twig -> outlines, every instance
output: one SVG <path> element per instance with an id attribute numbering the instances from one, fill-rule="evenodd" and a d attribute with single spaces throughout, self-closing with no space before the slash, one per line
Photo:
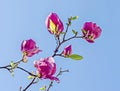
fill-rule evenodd
<path id="1" fill-rule="evenodd" d="M 61 67 L 60 70 L 58 74 L 55 76 L 57 77 L 61 75 L 63 74 L 61 73 L 68 72 L 69 72 L 68 68 L 67 70 L 63 70 L 63 72 Z"/>
<path id="2" fill-rule="evenodd" d="M 75 38 L 83 38 L 83 36 L 79 36 L 75 35 L 74 36 L 69 38 L 64 41 L 65 42 Z"/>
<path id="3" fill-rule="evenodd" d="M 77 38 L 83 38 L 83 36 L 77 36 L 77 34 L 67 39 L 65 39 L 61 42 L 59 44 L 56 48 L 53 55 L 51 56 L 53 57 L 57 56 L 61 56 L 64 57 L 60 54 L 57 54 L 58 51 L 62 44 L 70 40 Z"/>
<path id="4" fill-rule="evenodd" d="M 22 91 L 22 87 L 20 85 L 20 91 Z"/>
<path id="5" fill-rule="evenodd" d="M 5 65 L 7 66 L 0 67 L 0 69 L 11 67 L 11 65 Z M 15 64 L 20 64 L 21 61 L 22 63 L 22 60 L 20 60 L 14 63 Z"/>
<path id="6" fill-rule="evenodd" d="M 52 56 L 53 57 L 57 56 L 64 57 L 62 54 L 62 52 L 60 53 L 56 53 L 60 50 L 59 49 L 63 43 L 65 43 L 70 40 L 76 38 L 83 38 L 83 36 L 77 36 L 77 32 L 74 36 L 67 38 L 69 39 L 66 39 L 66 35 L 68 31 L 69 27 L 71 24 L 71 18 L 68 18 L 68 21 L 65 33 L 64 34 L 62 40 L 60 40 L 60 36 L 55 36 L 57 46 L 56 47 L 54 52 Z M 23 91 L 25 91 L 33 84 L 37 83 L 39 81 L 35 81 L 35 80 L 38 76 L 30 72 L 23 68 L 18 66 L 18 64 L 20 64 L 22 62 L 26 62 L 26 60 L 24 60 L 25 56 L 26 55 L 23 55 L 22 60 L 19 61 L 14 63 L 15 64 L 15 68 L 11 68 L 13 67 L 11 65 L 7 65 L 2 67 L 0 67 L 0 69 L 5 69 L 9 71 L 11 74 L 11 71 L 14 71 L 12 70 L 16 68 L 21 70 L 25 72 L 34 77 L 32 81 L 27 85 L 25 89 L 23 89 Z M 68 70 L 64 70 L 62 71 L 61 67 L 60 70 L 56 76 L 57 77 L 61 75 L 63 74 L 61 73 L 68 72 L 70 71 Z M 52 86 L 54 82 L 52 81 L 51 81 L 47 89 L 45 89 L 45 91 L 49 91 L 49 90 Z M 20 91 L 22 91 L 22 86 L 21 88 L 20 86 Z"/>
<path id="7" fill-rule="evenodd" d="M 0 67 L 0 69 L 5 69 L 9 71 L 10 73 L 11 71 L 13 68 L 10 66 L 12 65 L 5 65 L 7 66 Z M 21 60 L 18 61 L 14 63 L 17 67 L 18 64 L 21 64 L 19 63 L 23 61 Z"/>
<path id="8" fill-rule="evenodd" d="M 28 85 L 24 90 L 23 88 L 23 91 L 27 91 L 28 88 L 33 84 L 34 84 L 34 82 L 36 78 L 33 78 L 33 79 Z"/>
<path id="9" fill-rule="evenodd" d="M 61 73 L 68 72 L 70 71 L 68 70 L 64 70 L 62 71 L 61 67 L 60 70 L 58 74 L 55 76 L 57 77 L 61 75 L 63 74 Z M 54 82 L 52 81 L 51 81 L 46 91 L 49 91 L 51 87 L 52 87 Z"/>
<path id="10" fill-rule="evenodd" d="M 64 43 L 72 39 L 77 38 L 83 38 L 85 36 L 77 36 L 78 33 L 77 33 L 73 36 L 67 39 L 65 39 L 66 35 L 68 31 L 68 29 L 71 24 L 71 18 L 72 17 L 68 18 L 68 21 L 66 30 L 63 36 L 63 38 L 61 42 L 58 36 L 57 38 L 55 35 L 55 37 L 57 45 L 56 49 L 55 50 L 53 55 L 52 56 L 52 57 L 59 56 L 64 57 L 60 54 L 58 54 L 56 53 L 60 50 L 59 49 L 63 43 Z"/>
<path id="11" fill-rule="evenodd" d="M 63 36 L 63 40 L 61 42 L 59 36 L 55 36 L 56 42 L 57 42 L 57 46 L 55 50 L 53 55 L 51 56 L 54 57 L 58 51 L 60 46 L 65 42 L 65 38 L 68 31 L 68 29 L 71 24 L 71 18 L 68 18 L 68 21 L 66 30 Z"/>
<path id="12" fill-rule="evenodd" d="M 61 54 L 55 54 L 55 56 L 66 57 Z"/>
<path id="13" fill-rule="evenodd" d="M 34 74 L 21 67 L 16 67 L 19 69 L 27 73 L 32 76 L 36 77 L 38 76 Z"/>
<path id="14" fill-rule="evenodd" d="M 25 69 L 21 67 L 17 66 L 16 68 L 17 68 L 27 73 L 32 76 L 37 77 L 37 75 L 35 75 Z M 0 69 L 5 69 L 9 71 L 11 74 L 11 70 L 14 69 L 10 66 L 12 65 L 5 65 L 7 66 L 0 67 Z M 22 60 L 19 61 L 14 63 L 16 65 L 20 64 L 21 61 L 22 63 Z"/>
<path id="15" fill-rule="evenodd" d="M 68 29 L 71 24 L 71 18 L 68 18 L 68 21 L 66 30 L 64 35 L 63 36 L 63 42 L 65 39 L 65 37 L 68 31 Z"/>

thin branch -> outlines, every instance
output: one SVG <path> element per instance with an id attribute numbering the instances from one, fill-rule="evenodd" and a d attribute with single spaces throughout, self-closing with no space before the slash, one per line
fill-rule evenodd
<path id="1" fill-rule="evenodd" d="M 63 74 L 61 73 L 68 72 L 70 71 L 68 70 L 64 70 L 62 71 L 61 67 L 60 70 L 56 76 L 57 77 L 61 75 Z M 52 87 L 54 82 L 52 81 L 51 81 L 46 91 L 49 91 L 51 87 Z"/>
<path id="2" fill-rule="evenodd" d="M 69 38 L 63 41 L 65 42 L 75 38 L 83 38 L 83 36 L 79 36 L 75 35 L 74 36 Z"/>
<path id="3" fill-rule="evenodd" d="M 71 24 L 71 18 L 68 18 L 68 21 L 66 30 L 63 36 L 63 38 L 61 42 L 58 35 L 58 38 L 56 35 L 55 37 L 57 45 L 57 47 L 56 47 L 54 52 L 52 56 L 53 57 L 57 56 L 61 56 L 63 57 L 63 56 L 59 54 L 59 55 L 56 53 L 60 50 L 59 49 L 63 43 L 64 43 L 72 39 L 77 38 L 83 38 L 83 36 L 77 36 L 78 33 L 77 33 L 73 36 L 67 39 L 65 39 L 66 35 L 68 31 L 68 29 Z"/>
<path id="4" fill-rule="evenodd" d="M 49 91 L 50 89 L 53 85 L 53 81 L 51 81 L 46 91 Z"/>
<path id="5" fill-rule="evenodd" d="M 51 56 L 53 57 L 57 56 L 61 56 L 64 57 L 60 54 L 57 54 L 58 51 L 62 44 L 70 40 L 77 38 L 83 38 L 83 36 L 77 36 L 77 34 L 73 36 L 65 40 L 64 40 L 61 42 L 59 44 L 56 48 L 53 55 Z"/>
<path id="6" fill-rule="evenodd" d="M 66 57 L 61 54 L 55 54 L 55 56 Z"/>
<path id="7" fill-rule="evenodd" d="M 56 42 L 57 42 L 57 46 L 55 50 L 53 55 L 51 56 L 54 57 L 58 51 L 60 46 L 65 42 L 65 38 L 68 31 L 68 29 L 71 24 L 71 18 L 68 18 L 68 21 L 66 30 L 64 36 L 63 34 L 63 39 L 64 40 L 60 41 L 59 36 L 55 36 Z"/>
<path id="8" fill-rule="evenodd" d="M 13 67 L 11 65 L 7 65 L 2 67 L 0 67 L 0 69 L 7 69 L 11 74 L 11 70 L 12 70 L 16 68 L 21 70 L 27 73 L 32 76 L 34 76 L 34 78 L 31 82 L 29 85 L 28 83 L 28 85 L 23 91 L 25 91 L 33 84 L 37 83 L 39 81 L 35 81 L 35 80 L 37 76 L 37 75 L 34 74 L 21 67 L 20 67 L 17 65 L 21 63 L 20 62 L 24 61 L 23 60 L 19 60 L 21 61 L 18 61 L 14 63 L 16 66 L 15 68 L 11 68 Z M 22 91 L 22 86 L 21 88 L 20 86 L 20 91 Z"/>
<path id="9" fill-rule="evenodd" d="M 11 68 L 8 67 L 10 66 L 2 66 L 4 67 L 0 67 L 0 69 L 5 69 L 9 71 L 10 73 L 11 71 L 10 72 Z"/>
<path id="10" fill-rule="evenodd" d="M 71 24 L 71 18 L 68 18 L 68 21 L 66 30 L 64 35 L 63 36 L 63 42 L 65 39 L 65 37 L 68 31 L 68 29 Z"/>
<path id="11" fill-rule="evenodd" d="M 7 66 L 0 67 L 0 69 L 5 69 L 9 71 L 11 74 L 11 70 L 15 68 L 10 67 L 12 66 L 10 65 L 5 65 Z M 19 63 L 23 61 L 21 60 L 18 61 L 14 63 L 17 68 L 18 64 L 21 64 Z"/>
<path id="12" fill-rule="evenodd" d="M 51 56 L 54 57 L 55 56 L 59 49 L 59 48 L 63 42 L 59 43 L 59 44 L 56 48 L 53 55 Z"/>
<path id="13" fill-rule="evenodd" d="M 28 88 L 33 84 L 34 84 L 34 82 L 36 78 L 33 78 L 33 79 L 28 85 L 24 90 L 23 88 L 23 91 L 27 91 Z"/>
<path id="14" fill-rule="evenodd" d="M 5 65 L 7 66 L 0 67 L 0 69 L 6 69 L 12 66 L 10 65 Z M 19 63 L 23 61 L 21 60 L 18 61 L 14 63 L 16 65 L 21 64 Z"/>
<path id="15" fill-rule="evenodd" d="M 56 41 L 57 46 L 58 46 L 60 42 L 58 38 L 58 37 L 55 36 L 57 35 L 54 36 Z"/>
<path id="16" fill-rule="evenodd" d="M 32 76 L 37 77 L 37 75 L 35 75 L 25 69 L 21 67 L 17 66 L 16 68 L 21 70 L 27 73 Z M 11 74 L 11 70 L 14 68 L 11 68 L 11 65 L 5 65 L 7 66 L 0 67 L 0 69 L 5 69 L 9 71 Z M 19 65 L 17 64 L 21 62 L 21 60 L 17 62 L 14 63 L 17 65 Z"/>
<path id="17" fill-rule="evenodd" d="M 37 77 L 37 75 L 35 75 L 32 73 L 21 67 L 16 67 L 19 69 L 27 73 L 32 76 Z"/>
<path id="18" fill-rule="evenodd" d="M 55 76 L 57 77 L 61 75 L 65 72 L 69 72 L 68 68 L 67 70 L 63 70 L 63 72 L 61 67 L 60 70 L 58 74 Z"/>

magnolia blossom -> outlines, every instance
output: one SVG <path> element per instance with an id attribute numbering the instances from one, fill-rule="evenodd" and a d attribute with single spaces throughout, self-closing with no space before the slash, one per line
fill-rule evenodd
<path id="1" fill-rule="evenodd" d="M 63 23 L 62 22 L 56 13 L 50 13 L 46 20 L 46 24 L 48 31 L 52 34 L 56 35 L 60 35 L 60 34 L 64 29 Z"/>
<path id="2" fill-rule="evenodd" d="M 82 32 L 84 36 L 84 37 L 88 42 L 93 43 L 95 39 L 99 37 L 101 33 L 101 31 L 102 31 L 100 27 L 95 24 L 97 23 L 89 22 L 85 22 L 84 26 L 83 27 Z"/>
<path id="3" fill-rule="evenodd" d="M 41 50 L 36 46 L 36 42 L 34 40 L 30 39 L 28 40 L 24 40 L 21 45 L 21 50 L 25 55 L 26 56 L 30 57 L 37 53 L 39 53 Z"/>
<path id="4" fill-rule="evenodd" d="M 72 46 L 70 45 L 66 47 L 65 46 L 63 53 L 64 56 L 67 57 L 65 56 L 70 56 L 72 53 Z"/>
<path id="5" fill-rule="evenodd" d="M 47 79 L 54 80 L 58 82 L 59 82 L 59 79 L 53 76 L 55 74 L 56 70 L 56 65 L 54 60 L 53 57 L 50 57 L 46 58 L 42 58 L 39 60 L 34 62 L 34 66 L 35 66 L 37 70 L 37 74 L 38 72 L 40 74 L 40 78 Z"/>

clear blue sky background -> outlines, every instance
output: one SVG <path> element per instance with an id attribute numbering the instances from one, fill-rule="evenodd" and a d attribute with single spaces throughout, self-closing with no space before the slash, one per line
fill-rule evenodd
<path id="1" fill-rule="evenodd" d="M 55 47 L 55 41 L 53 36 L 49 34 L 46 28 L 45 23 L 46 18 L 50 12 L 56 12 L 64 23 L 64 26 L 67 21 L 67 17 L 78 15 L 80 19 L 74 21 L 70 29 L 75 29 L 81 33 L 81 29 L 85 21 L 92 21 L 97 23 L 102 29 L 102 34 L 100 38 L 93 44 L 88 43 L 84 40 L 74 40 L 66 43 L 63 47 L 69 44 L 73 44 L 73 53 L 81 54 L 85 58 L 81 61 L 73 61 L 73 60 L 56 57 L 55 59 L 57 64 L 58 70 L 61 66 L 64 69 L 68 69 L 71 71 L 68 73 L 64 73 L 60 78 L 61 82 L 57 85 L 56 81 L 50 91 L 120 91 L 120 57 L 120 40 L 119 42 L 120 36 L 119 37 L 120 31 L 119 32 L 120 21 L 120 0 L 0 0 L 0 66 L 3 66 L 9 64 L 11 60 L 15 61 L 20 60 L 22 56 L 20 49 L 20 46 L 22 41 L 30 38 L 34 39 L 39 47 L 43 50 L 43 52 L 29 59 L 29 62 L 26 64 L 20 64 L 20 66 L 25 68 L 30 71 L 35 70 L 33 65 L 33 61 L 42 57 L 47 57 L 52 54 Z M 8 71 L 4 70 L 0 70 L 0 91 L 19 91 L 19 87 L 22 86 L 23 88 L 30 82 L 27 78 L 28 74 L 25 73 L 19 70 L 15 70 L 15 77 L 13 78 Z M 42 80 L 37 84 L 33 85 L 28 91 L 39 91 L 39 88 L 44 85 L 49 83 L 49 80 Z"/>

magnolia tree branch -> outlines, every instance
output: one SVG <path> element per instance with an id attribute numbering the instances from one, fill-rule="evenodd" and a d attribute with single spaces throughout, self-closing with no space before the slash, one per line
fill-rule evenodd
<path id="1" fill-rule="evenodd" d="M 25 72 L 29 75 L 36 77 L 38 76 L 34 74 L 21 67 L 18 66 L 18 62 L 19 63 L 22 61 L 19 61 L 14 63 L 16 66 L 15 68 L 12 68 L 11 65 L 7 65 L 7 66 L 0 67 L 0 69 L 7 69 L 11 74 L 11 70 L 14 70 L 16 68 L 21 70 Z"/>
<path id="2" fill-rule="evenodd" d="M 72 19 L 68 18 L 68 21 L 66 30 L 63 36 L 63 40 L 61 42 L 59 36 L 54 36 L 56 37 L 54 38 L 59 40 L 56 40 L 57 46 L 55 50 L 53 55 L 52 56 L 52 57 L 56 56 L 56 54 L 58 51 L 60 46 L 65 42 L 65 38 L 68 31 L 68 29 L 71 24 L 71 20 Z"/>
<path id="3" fill-rule="evenodd" d="M 7 67 L 11 67 L 11 65 L 5 65 L 7 66 L 0 67 L 0 69 L 7 68 Z M 21 60 L 18 61 L 13 64 L 19 65 L 17 64 L 19 64 L 23 61 Z"/>
<path id="4" fill-rule="evenodd" d="M 68 18 L 68 21 L 66 30 L 63 36 L 63 38 L 61 42 L 58 36 L 58 41 L 56 37 L 55 39 L 56 39 L 57 46 L 55 50 L 53 55 L 51 56 L 53 57 L 57 56 L 64 57 L 66 57 L 62 55 L 62 51 L 60 54 L 56 53 L 60 50 L 59 49 L 61 46 L 63 44 L 70 40 L 77 38 L 83 38 L 83 36 L 77 36 L 78 33 L 76 32 L 77 33 L 73 35 L 75 36 L 69 37 L 68 39 L 64 39 L 66 38 L 66 35 L 71 24 L 71 18 Z M 62 71 L 61 67 L 60 70 L 58 74 L 55 76 L 57 77 L 61 75 L 63 74 L 61 73 L 68 72 L 70 71 L 68 70 L 66 70 Z M 50 89 L 53 85 L 54 81 L 51 81 L 48 87 L 45 91 L 49 91 Z"/>
<path id="5" fill-rule="evenodd" d="M 38 76 L 34 74 L 21 67 L 16 67 L 19 69 L 27 73 L 32 76 L 36 77 Z"/>
<path id="6" fill-rule="evenodd" d="M 30 72 L 23 68 L 18 66 L 19 63 L 20 65 L 20 62 L 24 61 L 22 60 L 19 61 L 14 63 L 15 67 L 13 69 L 11 65 L 7 65 L 2 67 L 0 67 L 0 69 L 7 69 L 11 74 L 11 69 L 12 71 L 16 68 L 21 70 L 34 77 L 32 81 L 27 85 L 25 89 L 23 89 L 23 91 L 27 91 L 28 88 L 33 84 L 37 83 L 38 81 L 35 82 L 36 77 L 38 77 L 38 76 Z M 22 88 L 20 86 L 20 91 L 22 91 Z"/>
<path id="7" fill-rule="evenodd" d="M 57 54 L 58 51 L 62 44 L 72 39 L 79 38 L 83 38 L 85 37 L 81 36 L 74 35 L 74 36 L 62 41 L 61 43 L 60 41 L 60 43 L 56 48 L 53 55 L 51 56 L 53 57 L 58 56 L 65 57 L 62 55 L 62 51 L 60 54 Z"/>
<path id="8" fill-rule="evenodd" d="M 64 35 L 63 36 L 63 42 L 65 39 L 66 35 L 68 31 L 69 26 L 70 26 L 71 21 L 68 17 L 68 21 L 66 30 Z"/>
<path id="9" fill-rule="evenodd" d="M 69 72 L 69 70 L 62 70 L 60 67 L 60 70 L 56 76 L 57 77 L 61 75 L 65 72 Z M 51 81 L 48 87 L 45 91 L 49 91 L 50 89 L 53 85 L 54 81 Z"/>
<path id="10" fill-rule="evenodd" d="M 85 38 L 82 36 L 78 36 L 78 32 L 74 33 L 74 35 L 73 36 L 66 39 L 66 36 L 68 32 L 68 30 L 71 25 L 72 17 L 70 18 L 68 18 L 68 23 L 66 24 L 67 26 L 65 32 L 64 31 L 63 36 L 61 40 L 60 37 L 61 33 L 59 36 L 55 36 L 57 46 L 56 47 L 52 56 L 53 57 L 57 56 L 64 57 L 65 57 L 62 53 L 64 52 L 58 53 L 59 49 L 61 46 L 63 44 L 70 40 L 77 38 Z M 36 78 L 38 78 L 38 76 L 30 72 L 23 68 L 18 66 L 21 62 L 26 62 L 27 60 L 26 59 L 26 55 L 23 55 L 22 59 L 19 61 L 14 63 L 13 61 L 14 66 L 13 67 L 10 63 L 10 65 L 5 65 L 7 66 L 0 67 L 0 69 L 5 69 L 9 71 L 11 74 L 15 68 L 19 69 L 27 73 L 28 75 L 33 76 L 33 78 L 31 82 L 24 88 L 23 91 L 27 91 L 28 88 L 32 85 L 38 82 L 36 81 L 35 83 Z M 61 75 L 63 74 L 61 73 L 68 72 L 70 71 L 68 70 L 63 70 L 63 72 L 61 68 L 60 70 L 56 76 L 57 77 Z M 52 86 L 54 82 L 55 81 L 51 81 L 47 89 L 45 89 L 45 91 L 49 91 L 49 90 Z M 22 88 L 20 88 L 20 91 L 22 90 Z"/>
<path id="11" fill-rule="evenodd" d="M 52 56 L 52 57 L 59 56 L 64 57 L 61 52 L 61 54 L 56 54 L 58 51 L 61 45 L 66 42 L 74 38 L 77 38 L 76 35 L 77 37 L 77 34 L 72 37 L 69 38 L 65 40 L 66 35 L 68 31 L 68 29 L 71 24 L 71 20 L 72 19 L 68 18 L 68 21 L 66 30 L 64 36 L 63 34 L 63 39 L 61 42 L 59 36 L 55 36 L 55 38 L 57 46 L 55 50 L 53 55 Z M 61 68 L 59 72 L 56 76 L 57 77 L 60 75 L 64 72 L 69 72 L 69 70 L 64 70 L 63 72 Z M 30 75 L 32 75 L 36 77 L 36 75 L 32 74 L 26 70 L 20 67 L 17 67 L 17 68 L 22 70 L 26 72 Z M 23 91 L 25 91 L 34 83 L 35 77 L 32 81 Z M 52 86 L 53 85 L 53 81 L 51 81 L 46 91 L 50 91 L 49 90 Z M 81 38 L 81 37 L 80 36 L 80 38 Z"/>
<path id="12" fill-rule="evenodd" d="M 27 85 L 25 89 L 23 89 L 23 91 L 27 91 L 28 88 L 33 84 L 34 84 L 34 82 L 36 78 L 32 78 L 34 79 Z"/>
<path id="13" fill-rule="evenodd" d="M 74 36 L 67 38 L 69 39 L 65 39 L 66 37 L 66 35 L 70 26 L 71 26 L 71 20 L 72 22 L 71 18 L 68 18 L 68 23 L 66 24 L 67 26 L 65 33 L 64 33 L 62 41 L 60 41 L 60 38 L 55 36 L 56 41 L 57 45 L 56 49 L 55 50 L 53 55 L 52 56 L 52 57 L 59 56 L 64 57 L 62 54 L 62 52 L 59 54 L 56 53 L 60 50 L 59 49 L 61 46 L 63 44 L 70 40 L 78 38 L 84 38 L 84 36 L 80 36 L 76 35 L 79 33 L 77 31 L 75 35 L 74 33 Z"/>
<path id="14" fill-rule="evenodd" d="M 14 63 L 14 66 L 15 64 L 14 68 L 11 67 L 13 66 L 9 65 L 8 65 L 0 67 L 0 69 L 7 69 L 10 73 L 12 69 L 13 69 L 18 66 L 22 61 L 23 60 L 20 60 Z"/>

